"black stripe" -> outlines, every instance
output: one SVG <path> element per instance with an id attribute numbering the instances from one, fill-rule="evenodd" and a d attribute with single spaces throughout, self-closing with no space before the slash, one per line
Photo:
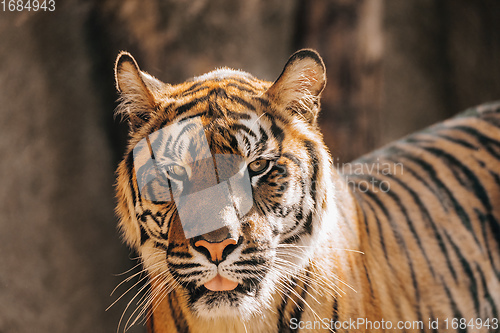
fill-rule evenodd
<path id="1" fill-rule="evenodd" d="M 128 178 L 129 186 L 128 186 L 131 192 L 131 195 L 134 208 L 136 205 L 138 199 L 140 203 L 141 201 L 142 203 L 141 197 L 137 198 L 133 178 L 133 173 L 135 172 L 134 163 L 133 151 L 129 151 L 128 155 L 126 158 L 126 170 Z"/>
<path id="2" fill-rule="evenodd" d="M 257 142 L 255 146 L 256 149 L 255 149 L 258 154 L 262 154 L 267 148 L 268 146 L 267 144 L 269 137 L 268 135 L 262 126 L 259 125 L 259 130 L 260 138 Z"/>
<path id="3" fill-rule="evenodd" d="M 281 127 L 277 123 L 277 121 L 281 123 L 285 123 L 287 122 L 278 115 L 274 114 L 272 115 L 268 113 L 264 113 L 263 115 L 271 124 L 271 130 L 272 132 L 275 136 L 278 142 L 279 145 L 280 155 L 282 151 L 282 142 L 284 139 L 284 132 Z"/>
<path id="4" fill-rule="evenodd" d="M 384 257 L 391 268 L 391 270 L 394 270 L 392 266 L 391 261 L 389 258 L 387 249 L 384 238 L 381 222 L 376 213 L 373 206 L 369 201 L 361 199 L 357 201 L 363 204 L 366 204 L 371 211 L 376 223 L 379 235 L 379 242 L 381 246 L 384 253 Z M 362 204 L 361 207 L 364 212 L 363 206 Z M 365 221 L 365 225 L 367 225 L 367 221 Z"/>
<path id="5" fill-rule="evenodd" d="M 298 296 L 297 299 L 297 304 L 295 305 L 295 309 L 292 314 L 291 318 L 296 318 L 297 322 L 300 322 L 304 311 L 304 305 L 307 292 L 309 285 L 307 282 L 309 280 L 310 274 L 309 270 L 306 270 L 306 275 L 304 283 L 302 283 L 302 288 L 301 286 L 302 291 L 300 295 L 300 299 Z M 295 329 L 291 329 L 291 332 L 298 332 L 298 327 Z M 299 286 L 300 288 L 300 284 L 296 284 Z"/>
<path id="6" fill-rule="evenodd" d="M 157 137 L 154 141 L 150 143 L 151 145 L 152 152 L 151 159 L 156 160 L 155 154 L 163 154 L 166 152 L 161 152 L 161 148 L 163 148 L 168 147 L 171 143 L 173 139 L 170 133 L 166 131 L 161 130 L 157 130 L 159 131 L 156 131 L 157 135 Z M 147 138 L 150 139 L 149 135 Z"/>
<path id="7" fill-rule="evenodd" d="M 480 246 L 479 240 L 473 231 L 471 221 L 469 217 L 460 203 L 456 199 L 452 192 L 441 180 L 438 176 L 433 166 L 425 161 L 421 159 L 408 154 L 406 150 L 401 149 L 403 157 L 410 160 L 421 167 L 432 180 L 433 182 L 439 189 L 444 191 L 450 200 L 455 212 L 461 221 L 463 226 L 470 231 L 473 236 L 475 240 L 477 245 Z"/>
<path id="8" fill-rule="evenodd" d="M 305 233 L 311 235 L 312 233 L 313 225 L 312 220 L 313 222 L 313 214 L 311 211 L 307 216 L 303 225 L 303 233 Z"/>
<path id="9" fill-rule="evenodd" d="M 479 221 L 481 225 L 481 229 L 483 233 L 483 237 L 485 241 L 485 246 L 490 263 L 498 279 L 500 280 L 500 273 L 499 269 L 495 266 L 495 262 L 491 251 L 490 244 L 489 240 L 490 232 L 487 227 L 487 221 L 491 229 L 492 237 L 495 242 L 497 246 L 494 250 L 496 253 L 500 240 L 500 227 L 489 213 L 488 217 L 476 208 L 474 210 Z"/>
<path id="10" fill-rule="evenodd" d="M 173 243 L 170 243 L 168 247 L 165 249 L 165 247 L 163 244 L 159 243 L 155 244 L 159 247 L 160 247 L 166 250 L 168 258 L 169 257 L 171 256 L 174 257 L 181 258 L 185 258 L 187 259 L 192 258 L 192 254 L 188 252 L 184 251 L 175 251 L 175 248 L 180 247 Z"/>
<path id="11" fill-rule="evenodd" d="M 311 178 L 312 182 L 310 192 L 310 194 L 314 201 L 314 208 L 312 209 L 316 209 L 318 203 L 317 202 L 316 192 L 317 182 L 316 183 L 319 170 L 319 160 L 317 151 L 315 146 L 313 142 L 308 140 L 304 140 L 304 144 L 306 148 L 309 158 L 309 164 L 312 165 L 313 171 Z"/>
<path id="12" fill-rule="evenodd" d="M 253 86 L 250 86 L 253 88 L 247 88 L 237 83 L 229 83 L 225 86 L 228 87 L 234 87 L 241 91 L 247 92 L 250 93 L 255 94 L 257 93 Z"/>
<path id="13" fill-rule="evenodd" d="M 439 133 L 438 133 L 434 135 L 445 140 L 459 145 L 465 148 L 476 150 L 479 148 L 470 143 L 464 140 L 457 138 L 452 137 L 445 134 Z"/>
<path id="14" fill-rule="evenodd" d="M 188 116 L 186 117 L 182 117 L 181 119 L 177 119 L 175 120 L 180 121 L 206 116 L 207 112 L 206 111 L 202 111 Z M 165 120 L 161 122 L 160 126 L 158 126 L 158 129 L 162 129 L 167 125 L 174 122 L 173 119 L 165 119 Z"/>
<path id="15" fill-rule="evenodd" d="M 424 257 L 430 270 L 432 275 L 435 276 L 435 273 L 432 265 L 422 244 L 421 239 L 417 232 L 415 228 L 412 220 L 409 216 L 406 207 L 402 203 L 399 197 L 391 190 L 384 193 L 389 196 L 390 196 L 404 216 L 407 224 L 413 236 L 416 241 L 418 246 Z M 372 176 L 367 175 L 363 175 L 365 179 L 371 178 L 370 183 L 374 182 L 373 183 L 375 187 L 381 188 L 381 180 Z M 393 176 L 390 180 L 394 180 L 402 186 L 408 190 L 409 190 L 400 180 Z M 413 193 L 413 196 L 416 197 L 416 193 Z M 423 206 L 419 206 L 420 210 Z"/>
<path id="16" fill-rule="evenodd" d="M 466 126 L 457 126 L 453 128 L 455 128 L 476 138 L 489 153 L 494 156 L 497 160 L 500 159 L 500 142 L 485 135 L 474 128 Z"/>
<path id="17" fill-rule="evenodd" d="M 206 271 L 207 270 L 203 269 L 199 271 L 195 271 L 187 273 L 181 273 L 175 270 L 171 269 L 171 267 L 169 267 L 169 271 L 175 279 L 185 279 L 192 278 L 189 280 L 193 280 L 194 277 L 204 274 Z"/>
<path id="18" fill-rule="evenodd" d="M 185 97 L 189 95 L 192 95 L 200 91 L 206 90 L 210 88 L 211 87 L 205 86 L 199 86 L 203 83 L 199 82 L 198 82 L 185 91 L 180 94 L 181 97 Z M 175 97 L 179 96 L 178 94 L 177 96 L 173 96 Z"/>
<path id="19" fill-rule="evenodd" d="M 387 208 L 379 198 L 375 194 L 369 191 L 363 193 L 374 199 L 373 200 L 382 211 L 385 217 L 386 221 L 388 221 L 390 225 L 397 243 L 404 251 L 410 271 L 413 286 L 415 290 L 415 298 L 418 304 L 420 300 L 420 294 L 417 280 L 415 274 L 415 270 L 413 266 L 413 262 L 407 248 L 406 243 L 402 237 L 397 227 L 397 225 L 392 219 L 389 213 Z M 420 315 L 420 310 L 421 309 L 417 308 L 417 314 Z M 388 264 L 392 267 L 389 259 Z"/>
<path id="20" fill-rule="evenodd" d="M 367 280 L 370 290 L 370 297 L 373 302 L 373 305 L 375 302 L 375 297 L 373 288 L 372 283 L 368 270 L 366 266 L 366 261 L 363 261 L 363 267 L 365 272 L 365 276 Z"/>
<path id="21" fill-rule="evenodd" d="M 333 309 L 331 319 L 332 317 L 332 322 L 334 325 L 335 327 L 335 323 L 339 320 L 338 305 L 337 297 L 335 296 L 334 295 L 333 304 Z"/>
<path id="22" fill-rule="evenodd" d="M 234 265 L 241 266 L 248 265 L 252 266 L 264 264 L 267 262 L 266 258 L 260 257 L 256 257 L 258 258 L 253 258 L 249 259 L 241 260 L 234 262 Z"/>
<path id="23" fill-rule="evenodd" d="M 450 200 L 447 200 L 441 196 L 441 192 L 435 190 L 427 180 L 420 175 L 417 171 L 412 169 L 413 168 L 409 168 L 407 163 L 406 162 L 404 169 L 405 172 L 409 172 L 414 178 L 416 178 L 418 182 L 425 186 L 426 189 L 440 202 L 445 203 Z M 390 157 L 387 159 L 394 163 L 401 163 L 401 159 L 397 160 Z M 447 212 L 448 212 L 447 205 L 443 204 L 443 209 Z M 396 150 L 398 155 L 401 150 L 392 149 L 392 150 Z M 400 156 L 404 159 L 405 156 Z"/>
<path id="24" fill-rule="evenodd" d="M 494 126 L 495 127 L 500 128 L 500 118 L 498 113 L 499 113 L 498 109 L 496 110 L 487 114 L 484 111 L 481 115 L 481 120 L 483 120 L 489 124 Z M 493 113 L 493 112 L 495 112 L 497 113 Z"/>
<path id="25" fill-rule="evenodd" d="M 230 127 L 232 130 L 240 132 L 243 132 L 254 138 L 257 138 L 257 135 L 249 128 L 245 125 L 239 123 L 235 123 L 230 126 Z"/>
<path id="26" fill-rule="evenodd" d="M 462 275 L 462 278 L 467 276 L 470 282 L 469 287 L 470 297 L 472 298 L 475 310 L 475 315 L 478 316 L 480 315 L 480 311 L 479 304 L 477 283 L 473 272 L 470 265 L 466 259 L 461 252 L 459 247 L 455 243 L 447 232 L 445 230 L 445 235 L 448 242 L 449 242 L 458 258 L 459 261 L 466 276 Z"/>
<path id="27" fill-rule="evenodd" d="M 302 164 L 300 160 L 294 155 L 290 153 L 286 152 L 281 155 L 281 156 L 286 158 L 293 162 L 295 164 L 300 168 L 298 169 L 302 169 Z"/>
<path id="28" fill-rule="evenodd" d="M 248 136 L 243 136 L 242 139 L 243 139 L 245 148 L 247 152 L 251 151 L 251 144 L 248 138 L 246 137 Z"/>
<path id="29" fill-rule="evenodd" d="M 227 79 L 230 80 L 231 80 L 247 86 L 251 88 L 249 89 L 255 89 L 255 86 L 250 82 L 257 80 L 252 76 L 250 74 L 250 77 L 246 79 L 250 81 L 247 81 L 243 79 L 235 77 L 231 77 Z"/>
<path id="30" fill-rule="evenodd" d="M 141 246 L 150 238 L 143 226 L 140 224 L 139 223 L 140 233 L 140 242 Z"/>
<path id="31" fill-rule="evenodd" d="M 270 107 L 270 103 L 268 99 L 263 97 L 264 96 L 256 96 L 252 98 L 264 107 L 266 108 Z"/>
<path id="32" fill-rule="evenodd" d="M 480 181 L 476 176 L 475 173 L 462 163 L 455 157 L 447 152 L 441 149 L 433 147 L 426 147 L 425 149 L 433 154 L 438 158 L 443 159 L 447 161 L 446 165 L 448 166 L 462 186 L 474 191 L 475 195 L 488 211 L 491 211 L 492 208 L 489 197 L 486 191 Z M 457 171 L 460 171 L 464 176 L 464 177 L 460 175 Z"/>
<path id="33" fill-rule="evenodd" d="M 188 259 L 192 258 L 192 256 L 191 254 L 187 252 L 169 251 L 167 254 L 167 256 L 175 257 L 177 258 Z"/>
<path id="34" fill-rule="evenodd" d="M 201 266 L 201 264 L 197 263 L 182 263 L 178 264 L 170 262 L 168 263 L 171 268 L 178 269 L 184 269 L 197 268 Z"/>
<path id="35" fill-rule="evenodd" d="M 250 247 L 243 249 L 241 252 L 241 254 L 249 254 L 257 252 L 260 252 L 260 249 L 256 247 Z"/>
<path id="36" fill-rule="evenodd" d="M 300 226 L 302 226 L 301 230 L 291 236 L 288 237 L 279 243 L 288 244 L 295 243 L 295 242 L 299 241 L 301 236 L 305 234 L 312 234 L 312 232 L 313 212 L 309 212 L 306 217 L 305 220 L 304 224 L 300 224 L 303 220 L 303 214 L 301 210 L 300 212 L 300 220 L 297 219 L 297 220 L 294 226 L 289 229 L 286 233 L 290 233 Z"/>
<path id="37" fill-rule="evenodd" d="M 176 108 L 176 115 L 178 116 L 184 113 L 189 111 L 198 104 L 201 103 L 206 102 L 209 98 L 210 97 L 206 95 L 199 98 L 194 99 Z"/>
<path id="38" fill-rule="evenodd" d="M 221 87 L 217 87 L 212 89 L 207 93 L 212 97 L 215 97 L 215 99 L 219 98 L 227 100 L 229 98 L 226 91 Z"/>
<path id="39" fill-rule="evenodd" d="M 189 333 L 190 331 L 188 324 L 185 318 L 180 305 L 177 300 L 177 295 L 176 297 L 175 292 L 172 292 L 168 294 L 169 307 L 170 307 L 171 315 L 175 324 L 176 329 L 177 333 Z"/>
<path id="40" fill-rule="evenodd" d="M 478 263 L 476 263 L 476 270 L 478 271 L 483 289 L 484 295 L 483 293 L 483 297 L 487 300 L 490 305 L 491 309 L 491 317 L 489 318 L 499 318 L 499 314 L 498 311 L 497 306 L 491 295 L 491 294 L 488 289 L 488 285 L 485 278 L 484 274 L 480 268 Z M 483 319 L 485 317 L 489 317 L 488 315 L 486 316 L 483 315 Z M 500 329 L 497 329 L 497 332 L 500 331 Z"/>
<path id="41" fill-rule="evenodd" d="M 251 119 L 251 116 L 247 113 L 234 111 L 227 109 L 226 112 L 225 116 L 229 118 L 231 118 L 237 120 L 243 119 L 247 120 Z"/>
<path id="42" fill-rule="evenodd" d="M 453 298 L 450 291 L 447 286 L 446 282 L 442 280 L 442 284 L 448 298 L 451 308 L 453 312 L 453 318 L 464 318 L 462 314 L 458 308 L 457 304 Z M 466 333 L 468 329 L 464 329 L 460 328 L 460 324 L 457 332 L 464 333 Z"/>
<path id="43" fill-rule="evenodd" d="M 393 177 L 392 180 L 394 180 L 409 192 L 414 201 L 418 207 L 420 212 L 422 213 L 422 217 L 424 221 L 427 221 L 427 224 L 431 226 L 434 236 L 445 258 L 448 268 L 453 276 L 455 281 L 457 281 L 457 276 L 452 264 L 446 247 L 444 243 L 441 235 L 438 230 L 437 226 L 426 207 L 421 200 L 419 196 L 416 192 L 396 177 Z M 415 176 L 421 179 L 414 171 L 405 167 L 406 171 Z"/>
<path id="44" fill-rule="evenodd" d="M 367 220 L 366 211 L 365 213 L 364 209 L 361 209 L 362 217 L 364 226 L 365 226 L 364 230 L 366 231 L 368 237 L 370 237 L 370 231 L 369 224 Z M 341 211 L 342 218 L 345 222 L 349 223 L 351 221 L 348 221 L 346 217 L 344 212 L 343 207 L 339 207 L 339 211 Z M 379 228 L 380 230 L 380 225 Z"/>
<path id="45" fill-rule="evenodd" d="M 278 316 L 279 320 L 278 324 L 278 328 L 277 332 L 281 333 L 290 332 L 290 323 L 286 321 L 287 319 L 285 315 L 285 311 L 287 306 L 290 299 L 290 294 L 291 292 L 289 288 L 285 288 L 284 292 L 282 296 L 282 300 L 281 305 L 278 310 Z M 295 284 L 295 279 L 291 282 L 290 289 L 292 284 Z"/>
<path id="46" fill-rule="evenodd" d="M 434 232 L 434 235 L 438 241 L 439 247 L 445 256 L 448 267 L 455 281 L 457 281 L 457 275 L 451 263 L 449 255 L 440 233 L 439 232 L 436 224 L 432 218 L 431 215 L 425 206 L 421 201 L 418 195 L 412 190 L 415 195 L 415 199 L 419 201 L 419 207 L 421 207 L 422 212 L 425 212 L 425 216 L 430 225 Z M 405 171 L 417 179 L 418 182 L 426 187 L 426 189 L 436 197 L 440 202 L 443 202 L 442 198 L 436 193 L 424 178 L 423 178 L 414 170 L 406 164 Z M 447 212 L 446 206 L 443 205 L 443 209 Z M 391 159 L 392 163 L 397 161 Z M 407 190 L 410 190 L 409 186 Z"/>
<path id="47" fill-rule="evenodd" d="M 233 269 L 231 270 L 233 273 L 250 275 L 250 277 L 254 277 L 259 275 L 263 275 L 267 273 L 269 271 L 269 267 L 262 266 L 262 267 L 250 269 Z M 260 281 L 259 278 L 257 278 L 257 281 Z"/>
<path id="48" fill-rule="evenodd" d="M 204 116 L 206 116 L 207 113 L 206 110 L 201 112 L 193 114 L 192 114 L 188 116 L 183 117 L 180 119 L 177 120 L 180 122 L 187 120 L 196 118 Z"/>
<path id="49" fill-rule="evenodd" d="M 153 213 L 152 211 L 148 209 L 149 210 L 144 210 L 141 214 L 137 214 L 137 219 L 142 222 L 145 223 L 147 222 L 148 217 L 152 219 L 160 228 L 164 225 L 163 224 L 164 219 L 158 219 L 159 216 L 158 215 Z"/>
<path id="50" fill-rule="evenodd" d="M 432 308 L 428 307 L 428 310 L 430 314 L 429 323 L 429 327 L 430 325 L 430 323 L 435 321 L 436 319 L 433 313 Z M 438 333 L 438 328 L 432 328 L 432 332 Z M 439 321 L 437 326 L 439 327 Z"/>
<path id="51" fill-rule="evenodd" d="M 228 95 L 227 98 L 233 102 L 239 104 L 249 110 L 254 111 L 255 111 L 255 106 L 246 101 L 240 97 L 235 95 Z"/>
<path id="52" fill-rule="evenodd" d="M 452 171 L 455 176 L 464 187 L 474 192 L 475 196 L 488 212 L 492 212 L 492 206 L 487 192 L 480 181 L 476 176 L 475 173 L 468 168 L 457 159 L 453 156 L 439 149 L 436 148 L 428 149 L 438 157 L 444 157 L 447 161 L 447 165 Z M 471 229 L 469 230 L 478 244 L 479 246 L 479 241 L 471 225 Z M 460 176 L 457 172 L 453 166 L 456 166 L 464 175 L 464 177 L 460 177 Z M 492 215 L 491 218 L 493 221 L 492 225 L 496 224 Z"/>
<path id="53" fill-rule="evenodd" d="M 499 186 L 500 188 L 500 175 L 493 171 L 489 170 L 489 172 L 493 177 L 495 181 L 495 184 Z"/>
<path id="54" fill-rule="evenodd" d="M 192 85 L 183 91 L 182 91 L 177 94 L 172 95 L 172 97 L 176 97 L 184 95 L 197 88 L 203 84 L 205 82 L 194 82 Z"/>
<path id="55" fill-rule="evenodd" d="M 284 131 L 278 126 L 274 120 L 273 119 L 271 127 L 271 131 L 273 135 L 276 139 L 281 147 L 281 146 L 283 141 L 285 137 Z M 280 152 L 281 150 L 281 148 L 280 147 Z"/>
<path id="56" fill-rule="evenodd" d="M 192 123 L 188 123 L 184 125 L 179 134 L 174 139 L 171 135 L 169 138 L 169 143 L 171 144 L 170 151 L 174 153 L 180 152 L 179 151 L 179 146 L 180 144 L 185 138 L 184 134 L 188 131 L 192 129 L 196 129 L 197 125 Z M 200 127 L 199 132 L 200 132 L 198 136 L 196 137 L 195 135 L 195 138 L 200 138 L 204 136 L 204 129 Z M 196 140 L 189 140 L 190 145 L 194 145 L 194 144 Z M 173 142 L 170 141 L 173 139 Z"/>

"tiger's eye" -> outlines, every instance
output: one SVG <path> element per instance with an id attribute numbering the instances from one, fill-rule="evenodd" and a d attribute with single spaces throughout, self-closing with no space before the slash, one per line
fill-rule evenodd
<path id="1" fill-rule="evenodd" d="M 170 169 L 170 173 L 174 176 L 178 178 L 185 178 L 187 174 L 186 170 L 184 167 L 177 165 L 173 165 Z"/>
<path id="2" fill-rule="evenodd" d="M 251 173 L 255 174 L 253 175 L 261 173 L 266 170 L 267 166 L 269 165 L 269 161 L 264 159 L 259 159 L 250 163 L 248 167 Z"/>

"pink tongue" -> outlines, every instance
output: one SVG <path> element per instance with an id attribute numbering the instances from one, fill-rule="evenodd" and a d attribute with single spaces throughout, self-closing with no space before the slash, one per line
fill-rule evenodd
<path id="1" fill-rule="evenodd" d="M 221 276 L 221 275 L 217 274 L 215 278 L 204 284 L 204 286 L 208 289 L 212 291 L 227 291 L 235 289 L 237 287 L 238 283 L 230 280 Z"/>

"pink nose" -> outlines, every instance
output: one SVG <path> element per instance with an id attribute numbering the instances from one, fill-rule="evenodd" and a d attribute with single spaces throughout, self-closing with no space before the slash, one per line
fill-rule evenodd
<path id="1" fill-rule="evenodd" d="M 217 263 L 223 260 L 223 253 L 226 248 L 230 245 L 236 245 L 237 243 L 236 239 L 228 238 L 221 242 L 213 243 L 211 243 L 205 240 L 200 240 L 195 243 L 196 248 L 197 247 L 203 247 L 207 249 L 209 251 L 211 258 L 212 261 Z"/>

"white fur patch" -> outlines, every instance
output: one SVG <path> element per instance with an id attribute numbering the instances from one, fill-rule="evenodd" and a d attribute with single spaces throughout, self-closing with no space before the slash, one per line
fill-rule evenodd
<path id="1" fill-rule="evenodd" d="M 232 77 L 243 77 L 247 79 L 252 79 L 253 77 L 252 75 L 246 72 L 240 70 L 236 70 L 225 67 L 221 68 L 219 68 L 208 73 L 193 78 L 193 81 L 198 81 L 217 80 L 221 80 Z"/>

